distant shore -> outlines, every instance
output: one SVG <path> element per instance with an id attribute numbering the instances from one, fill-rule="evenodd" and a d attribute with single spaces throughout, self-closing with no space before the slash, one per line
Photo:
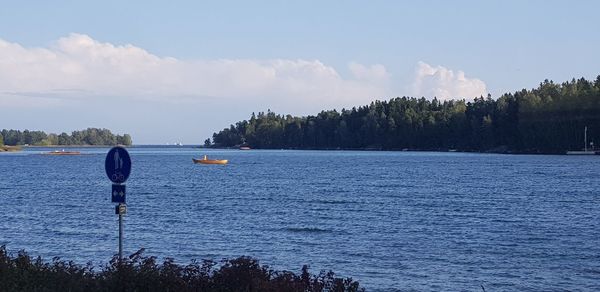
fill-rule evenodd
<path id="1" fill-rule="evenodd" d="M 132 145 L 28 145 L 22 147 L 31 148 L 108 148 L 118 146 L 128 147 L 132 147 Z"/>
<path id="2" fill-rule="evenodd" d="M 249 150 L 292 150 L 323 151 L 380 151 L 403 152 L 447 152 L 470 153 L 495 154 L 533 155 L 566 155 L 566 151 L 558 152 L 547 152 L 535 149 L 529 150 L 515 151 L 504 148 L 498 148 L 481 151 L 458 149 L 416 149 L 408 148 L 398 149 L 392 148 L 390 149 L 374 147 L 369 147 L 365 148 L 252 148 Z M 117 146 L 115 145 L 32 145 L 21 145 L 17 146 L 0 146 L 0 152 L 13 152 L 20 151 L 24 148 L 109 148 Z M 119 146 L 135 148 L 146 148 L 150 147 L 169 148 L 186 148 L 211 149 L 224 149 L 235 150 L 240 148 L 238 147 L 222 147 L 198 145 L 155 145 L 151 144 L 143 145 L 117 145 Z"/>

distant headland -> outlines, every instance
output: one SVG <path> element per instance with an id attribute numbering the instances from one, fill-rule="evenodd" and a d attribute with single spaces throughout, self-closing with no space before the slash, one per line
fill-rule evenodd
<path id="1" fill-rule="evenodd" d="M 118 135 L 112 133 L 109 129 L 87 128 L 86 130 L 74 131 L 70 134 L 64 133 L 58 134 L 50 133 L 48 134 L 43 131 L 39 131 L 4 129 L 0 132 L 0 143 L 1 151 L 19 151 L 21 146 L 102 146 L 123 145 L 127 146 L 132 145 L 132 140 L 129 134 Z"/>
<path id="2" fill-rule="evenodd" d="M 252 114 L 249 120 L 240 121 L 216 133 L 204 142 L 207 147 L 233 147 L 246 146 L 258 149 L 318 149 L 456 151 L 506 153 L 564 153 L 568 150 L 594 149 L 594 142 L 600 143 L 600 75 L 595 80 L 575 79 L 561 83 L 545 80 L 536 88 L 529 90 L 524 89 L 511 93 L 505 93 L 495 100 L 490 96 L 476 98 L 472 101 L 460 100 L 444 100 L 409 97 L 399 97 L 384 101 L 374 101 L 367 105 L 349 109 L 322 111 L 316 115 L 300 117 L 288 115 L 280 115 L 270 111 Z"/>

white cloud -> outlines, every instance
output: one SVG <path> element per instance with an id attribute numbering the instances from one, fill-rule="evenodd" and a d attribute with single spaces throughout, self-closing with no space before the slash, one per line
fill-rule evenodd
<path id="1" fill-rule="evenodd" d="M 415 71 L 415 79 L 413 85 L 413 94 L 418 97 L 424 96 L 428 98 L 436 97 L 443 100 L 448 99 L 453 99 L 461 98 L 472 99 L 476 97 L 487 95 L 487 91 L 486 84 L 482 81 L 476 78 L 466 78 L 464 71 L 454 71 L 442 66 L 433 67 L 426 63 L 420 61 Z"/>
<path id="2" fill-rule="evenodd" d="M 314 104 L 315 109 L 337 106 L 359 105 L 389 95 L 388 85 L 389 75 L 383 65 L 366 66 L 350 62 L 349 69 L 353 76 L 345 79 L 332 67 L 317 60 L 287 60 L 283 59 L 263 60 L 240 59 L 196 60 L 182 60 L 154 55 L 141 48 L 131 45 L 118 45 L 103 43 L 81 34 L 70 34 L 46 48 L 28 48 L 0 39 L 0 106 L 44 106 L 111 98 L 127 98 L 131 100 L 181 102 L 201 102 L 207 99 L 229 101 L 258 99 L 266 103 L 281 104 L 280 108 L 289 110 L 298 104 Z"/>
<path id="3" fill-rule="evenodd" d="M 349 69 L 356 78 L 360 80 L 367 80 L 375 82 L 385 82 L 389 81 L 389 75 L 384 66 L 379 64 L 374 65 L 367 67 L 361 64 L 352 61 L 349 65 Z"/>

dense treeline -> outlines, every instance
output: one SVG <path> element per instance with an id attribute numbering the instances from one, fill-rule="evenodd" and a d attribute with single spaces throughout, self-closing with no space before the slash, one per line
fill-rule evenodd
<path id="1" fill-rule="evenodd" d="M 53 133 L 47 134 L 42 131 L 32 131 L 26 130 L 22 131 L 18 130 L 7 130 L 5 129 L 0 132 L 0 145 L 34 145 L 38 146 L 59 145 L 115 145 L 119 144 L 124 145 L 132 145 L 132 140 L 129 134 L 119 135 L 115 135 L 108 129 L 89 128 L 81 131 L 73 131 L 70 135 L 64 132 L 58 135 Z"/>
<path id="2" fill-rule="evenodd" d="M 167 259 L 161 264 L 157 263 L 155 257 L 145 257 L 140 251 L 121 261 L 115 258 L 99 271 L 94 271 L 92 265 L 82 266 L 55 258 L 52 262 L 48 263 L 39 258 L 33 259 L 24 252 L 20 252 L 14 257 L 8 254 L 3 245 L 0 249 L 0 291 L 208 291 L 296 291 L 300 292 L 311 291 L 364 291 L 357 282 L 349 278 L 337 278 L 333 272 L 322 272 L 317 275 L 310 274 L 307 265 L 303 267 L 300 275 L 285 271 L 275 271 L 266 266 L 260 266 L 256 259 L 245 257 L 223 261 L 219 263 L 209 260 L 194 262 L 185 266 L 175 264 L 172 259 Z"/>
<path id="3" fill-rule="evenodd" d="M 497 99 L 480 97 L 471 102 L 460 100 L 443 101 L 408 97 L 395 98 L 388 101 L 376 101 L 367 106 L 349 109 L 323 111 L 315 116 L 299 117 L 277 115 L 270 111 L 252 115 L 250 119 L 239 122 L 213 135 L 213 145 L 217 147 L 230 147 L 242 144 L 255 148 L 336 149 L 404 149 L 437 150 L 454 149 L 466 151 L 486 151 L 532 153 L 561 153 L 569 149 L 580 149 L 584 147 L 584 127 L 588 126 L 588 142 L 600 141 L 600 75 L 593 82 L 583 78 L 559 84 L 546 80 L 534 89 L 504 94 Z"/>

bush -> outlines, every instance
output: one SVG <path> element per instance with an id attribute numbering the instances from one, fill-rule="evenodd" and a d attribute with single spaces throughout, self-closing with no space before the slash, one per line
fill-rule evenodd
<path id="1" fill-rule="evenodd" d="M 25 251 L 21 251 L 14 257 L 7 252 L 5 246 L 0 246 L 0 291 L 224 291 L 365 291 L 351 278 L 336 278 L 334 273 L 322 271 L 317 275 L 310 274 L 306 265 L 302 267 L 300 276 L 288 271 L 275 271 L 264 265 L 260 265 L 258 260 L 250 257 L 241 257 L 234 259 L 226 259 L 218 263 L 211 260 L 194 261 L 184 266 L 176 264 L 173 259 L 168 258 L 161 264 L 157 264 L 155 256 L 144 256 L 143 249 L 120 261 L 115 255 L 98 273 L 90 263 L 84 266 L 78 265 L 71 261 L 65 261 L 55 258 L 48 264 L 39 257 L 33 260 Z"/>

